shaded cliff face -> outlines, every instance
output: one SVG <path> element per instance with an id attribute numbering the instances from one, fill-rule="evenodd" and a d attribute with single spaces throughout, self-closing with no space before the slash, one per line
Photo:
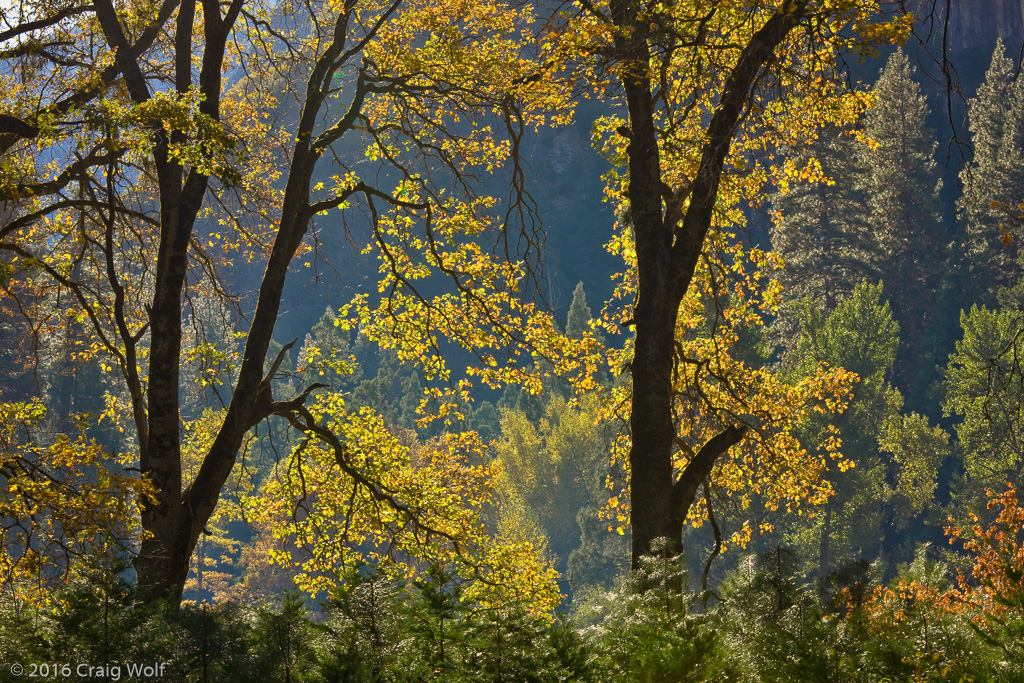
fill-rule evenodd
<path id="1" fill-rule="evenodd" d="M 950 14 L 948 46 L 952 52 L 983 48 L 991 49 L 997 39 L 1001 37 L 1011 55 L 1019 50 L 1024 33 L 1024 0 L 952 0 L 950 4 Z M 945 0 L 928 0 L 922 14 L 930 12 L 932 1 L 939 8 L 934 15 L 936 34 L 941 34 Z"/>

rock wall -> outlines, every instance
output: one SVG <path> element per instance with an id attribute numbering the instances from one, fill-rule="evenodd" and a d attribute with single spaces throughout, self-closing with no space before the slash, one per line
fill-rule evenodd
<path id="1" fill-rule="evenodd" d="M 997 38 L 1001 37 L 1011 55 L 1019 51 L 1024 37 L 1024 0 L 950 0 L 950 15 L 948 45 L 952 52 L 988 47 L 994 44 Z M 931 14 L 933 2 L 935 7 L 930 27 L 927 20 L 922 28 L 932 29 L 933 35 L 940 36 L 944 22 L 946 0 L 927 0 L 919 13 L 923 15 Z"/>

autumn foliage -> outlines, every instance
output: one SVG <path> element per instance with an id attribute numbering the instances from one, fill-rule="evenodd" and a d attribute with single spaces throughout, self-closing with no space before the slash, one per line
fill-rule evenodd
<path id="1" fill-rule="evenodd" d="M 107 451 L 81 434 L 47 433 L 44 424 L 46 409 L 39 401 L 24 403 L 0 403 L 0 471 L 4 484 L 0 508 L 0 592 L 28 601 L 46 603 L 51 599 L 53 588 L 80 578 L 100 564 L 110 570 L 124 562 L 134 550 L 142 532 L 139 528 L 136 501 L 150 491 L 147 482 L 118 469 Z"/>
<path id="2" fill-rule="evenodd" d="M 165 655 L 182 679 L 435 681 L 1020 680 L 1024 658 L 1024 513 L 1020 505 L 1024 259 L 1011 251 L 1019 225 L 991 224 L 1019 202 L 1024 94 L 1001 47 L 971 109 L 968 131 L 977 150 L 953 227 L 943 221 L 927 101 L 911 61 L 912 3 L 865 0 L 575 0 L 555 6 L 487 0 L 158 0 L 136 3 L 19 1 L 0 11 L 0 665 L 22 650 L 41 660 L 60 648 L 84 660 Z M 545 140 L 575 133 L 595 152 L 566 175 L 589 165 L 605 230 L 548 222 Z M 552 241 L 603 243 L 600 303 L 592 316 L 581 281 L 566 314 Z M 874 91 L 852 82 L 846 62 L 892 51 Z M 951 550 L 928 546 L 948 514 Z"/>

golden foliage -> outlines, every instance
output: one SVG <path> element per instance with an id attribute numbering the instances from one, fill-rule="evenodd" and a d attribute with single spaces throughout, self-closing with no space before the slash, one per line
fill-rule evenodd
<path id="1" fill-rule="evenodd" d="M 480 517 L 481 507 L 489 500 L 496 471 L 494 465 L 485 464 L 484 447 L 474 433 L 447 434 L 425 444 L 404 444 L 386 427 L 380 416 L 366 408 L 349 413 L 338 395 L 320 395 L 311 409 L 319 421 L 339 436 L 340 443 L 330 443 L 311 434 L 295 447 L 287 463 L 283 463 L 258 496 L 249 497 L 244 505 L 251 516 L 271 525 L 274 535 L 289 544 L 273 551 L 274 561 L 298 568 L 297 585 L 315 596 L 369 560 L 395 578 L 415 575 L 434 563 L 451 567 L 470 583 L 465 596 L 482 605 L 498 605 L 510 600 L 522 601 L 538 612 L 551 611 L 559 601 L 553 571 L 528 542 L 500 544 L 489 539 Z"/>
<path id="2" fill-rule="evenodd" d="M 151 490 L 139 477 L 123 472 L 102 447 L 80 435 L 46 435 L 42 428 L 46 410 L 39 401 L 23 403 L 0 403 L 0 521 L 0 589 L 43 604 L 49 600 L 56 585 L 69 581 L 89 570 L 97 560 L 111 566 L 128 557 L 140 539 L 137 501 Z"/>

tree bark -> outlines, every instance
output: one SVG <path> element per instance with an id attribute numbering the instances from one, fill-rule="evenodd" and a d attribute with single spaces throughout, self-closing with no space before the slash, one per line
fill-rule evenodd
<path id="1" fill-rule="evenodd" d="M 826 504 L 824 512 L 819 547 L 819 578 L 823 578 L 827 577 L 830 570 L 830 547 L 832 504 Z"/>
<path id="2" fill-rule="evenodd" d="M 143 471 L 151 477 L 157 487 L 157 503 L 143 507 L 143 528 L 150 533 L 134 563 L 143 600 L 164 599 L 175 606 L 180 602 L 193 551 L 216 505 L 248 431 L 269 415 L 294 410 L 303 403 L 309 391 L 287 402 L 274 402 L 270 389 L 273 372 L 265 376 L 265 362 L 277 319 L 288 269 L 315 212 L 342 204 L 354 194 L 373 191 L 361 183 L 326 203 L 311 207 L 310 187 L 314 169 L 328 145 L 353 127 L 371 87 L 360 68 L 346 113 L 331 127 L 315 135 L 334 75 L 339 69 L 354 3 L 348 3 L 337 19 L 330 42 L 315 63 L 308 78 L 274 242 L 263 275 L 255 311 L 247 335 L 238 374 L 224 420 L 192 483 L 182 482 L 178 377 L 180 366 L 182 313 L 181 307 L 189 236 L 206 192 L 206 179 L 191 171 L 182 181 L 182 171 L 157 153 L 158 170 L 165 163 L 167 181 L 161 183 L 161 244 L 153 309 L 151 313 L 152 345 L 149 403 L 149 441 L 143 449 Z M 226 38 L 243 0 L 234 0 L 222 20 L 215 0 L 203 0 L 204 13 L 207 30 L 205 49 L 214 51 L 199 73 L 200 86 L 207 95 L 201 106 L 206 114 L 219 119 L 221 77 Z M 192 52 L 183 27 L 193 21 L 195 0 L 186 0 L 186 18 L 179 21 L 178 49 Z M 190 65 L 180 61 L 178 79 L 190 78 Z M 382 16 L 392 15 L 398 3 Z M 176 200 L 166 206 L 165 197 Z"/>
<path id="3" fill-rule="evenodd" d="M 165 599 L 174 606 L 180 602 L 192 551 L 210 515 L 197 517 L 195 507 L 183 495 L 180 398 L 179 391 L 183 328 L 183 298 L 189 264 L 189 245 L 209 184 L 209 176 L 193 168 L 187 170 L 170 153 L 170 143 L 183 141 L 182 132 L 165 132 L 161 125 L 153 125 L 153 155 L 159 191 L 160 229 L 153 298 L 149 313 L 150 349 L 148 391 L 145 397 L 145 431 L 140 431 L 140 469 L 154 485 L 155 501 L 142 502 L 142 527 L 148 533 L 134 562 L 140 593 L 144 600 Z M 222 17 L 219 5 L 204 0 L 203 47 L 197 87 L 203 95 L 199 111 L 216 121 L 220 119 L 221 85 L 227 38 L 242 5 L 242 0 L 233 0 Z M 150 93 L 137 62 L 123 46 L 127 44 L 110 0 L 97 0 L 97 12 L 107 16 L 102 23 L 109 44 L 115 48 L 132 100 L 139 104 L 149 99 Z M 176 93 L 184 96 L 193 85 L 192 60 L 197 0 L 185 0 L 178 9 L 174 36 Z"/>
<path id="4" fill-rule="evenodd" d="M 653 92 L 649 69 L 651 51 L 648 39 L 649 21 L 642 16 L 640 5 L 625 0 L 611 2 L 611 20 L 618 29 L 615 46 L 628 113 L 630 142 L 627 150 L 629 181 L 627 190 L 635 242 L 638 276 L 638 291 L 634 307 L 635 351 L 632 363 L 633 399 L 630 416 L 632 566 L 637 569 L 640 558 L 651 553 L 653 540 L 666 538 L 666 553 L 678 550 L 685 521 L 699 486 L 721 455 L 741 440 L 747 428 L 731 424 L 706 443 L 676 481 L 674 475 L 673 454 L 676 432 L 673 416 L 673 380 L 676 324 L 680 305 L 690 285 L 711 221 L 726 157 L 757 80 L 776 49 L 804 17 L 808 0 L 783 3 L 771 18 L 751 38 L 729 76 L 707 130 L 698 170 L 690 189 L 690 204 L 681 218 L 665 207 L 676 199 L 681 205 L 685 188 L 671 188 L 663 181 Z"/>

